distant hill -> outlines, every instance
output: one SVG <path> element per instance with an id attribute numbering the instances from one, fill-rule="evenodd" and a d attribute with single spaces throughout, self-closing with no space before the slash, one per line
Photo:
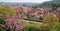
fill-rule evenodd
<path id="1" fill-rule="evenodd" d="M 54 2 L 60 2 L 60 0 L 51 0 Z"/>
<path id="2" fill-rule="evenodd" d="M 5 4 L 13 6 L 25 5 L 35 5 L 39 4 L 39 3 L 27 2 L 29 3 L 23 2 L 0 2 L 0 4 Z"/>

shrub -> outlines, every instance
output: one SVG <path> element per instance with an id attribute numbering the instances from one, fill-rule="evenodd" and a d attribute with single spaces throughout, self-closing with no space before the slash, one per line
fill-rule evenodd
<path id="1" fill-rule="evenodd" d="M 30 27 L 26 27 L 21 31 L 41 31 L 40 28 L 35 27 L 31 26 Z"/>
<path id="2" fill-rule="evenodd" d="M 43 30 L 48 29 L 46 30 L 53 31 L 58 31 L 60 26 L 59 23 L 59 17 L 58 19 L 55 15 L 54 17 L 54 14 L 49 14 L 51 13 L 47 14 L 44 18 L 43 23 Z"/>
<path id="3" fill-rule="evenodd" d="M 5 22 L 3 19 L 3 18 L 0 17 L 0 24 L 3 24 L 4 26 Z"/>
<path id="4" fill-rule="evenodd" d="M 2 14 L 2 16 L 0 16 L 1 18 L 0 18 L 0 23 L 1 25 L 4 25 L 5 28 L 4 31 L 18 31 L 24 28 L 24 25 L 20 21 L 18 21 L 19 19 L 18 18 L 20 17 L 17 15 L 16 11 L 15 11 L 12 9 L 9 6 L 5 5 L 0 6 L 0 14 Z M 2 26 L 0 26 L 0 29 L 3 30 Z M 4 22 L 4 21 L 6 21 Z M 5 24 L 5 25 L 4 24 Z"/>
<path id="5" fill-rule="evenodd" d="M 4 30 L 0 25 L 0 31 L 4 31 Z"/>
<path id="6" fill-rule="evenodd" d="M 0 31 L 4 31 L 3 26 L 2 25 L 5 25 L 4 20 L 0 17 Z M 1 24 L 2 24 L 2 25 Z"/>
<path id="7" fill-rule="evenodd" d="M 4 18 L 7 14 L 8 12 L 11 16 L 15 14 L 16 12 L 16 11 L 12 9 L 12 8 L 7 5 L 0 5 L 0 12 L 3 16 Z"/>
<path id="8" fill-rule="evenodd" d="M 49 26 L 46 26 L 42 24 L 41 27 L 41 31 L 50 31 L 50 30 Z"/>

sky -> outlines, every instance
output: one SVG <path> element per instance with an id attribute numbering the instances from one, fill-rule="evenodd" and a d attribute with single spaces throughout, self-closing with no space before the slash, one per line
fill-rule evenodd
<path id="1" fill-rule="evenodd" d="M 0 2 L 30 2 L 41 3 L 47 1 L 51 1 L 49 0 L 0 0 Z"/>

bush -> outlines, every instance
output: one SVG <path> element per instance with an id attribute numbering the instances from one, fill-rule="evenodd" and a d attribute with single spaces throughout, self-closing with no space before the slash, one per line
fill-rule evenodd
<path id="1" fill-rule="evenodd" d="M 26 27 L 21 31 L 41 31 L 40 28 L 35 27 L 31 26 L 32 27 Z"/>
<path id="2" fill-rule="evenodd" d="M 24 23 L 26 27 L 21 31 L 41 31 L 40 26 L 41 28 L 41 24 L 33 22 L 31 22 L 23 21 L 23 25 Z"/>
<path id="3" fill-rule="evenodd" d="M 5 22 L 3 19 L 3 18 L 0 17 L 0 24 L 3 24 L 4 26 Z"/>
<path id="4" fill-rule="evenodd" d="M 50 30 L 49 26 L 41 25 L 41 31 L 50 31 Z"/>
<path id="5" fill-rule="evenodd" d="M 60 31 L 59 29 L 60 25 L 59 22 L 59 18 L 58 18 L 52 14 L 50 13 L 48 14 L 44 17 L 43 24 L 43 28 L 41 29 L 46 30 L 47 29 L 49 31 Z"/>
<path id="6" fill-rule="evenodd" d="M 4 31 L 2 27 L 0 25 L 0 31 Z"/>
<path id="7" fill-rule="evenodd" d="M 3 19 L 0 17 L 0 24 L 4 25 L 5 24 Z M 4 31 L 3 27 L 0 25 L 0 31 Z"/>
<path id="8" fill-rule="evenodd" d="M 3 16 L 4 17 L 9 13 L 11 16 L 15 14 L 16 12 L 16 11 L 12 9 L 12 8 L 7 5 L 0 5 L 0 12 Z"/>

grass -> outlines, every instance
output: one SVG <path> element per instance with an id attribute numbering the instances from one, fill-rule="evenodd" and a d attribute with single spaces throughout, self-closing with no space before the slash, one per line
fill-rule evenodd
<path id="1" fill-rule="evenodd" d="M 39 28 L 41 27 L 41 24 L 32 22 L 23 21 L 23 24 L 27 26 L 31 27 L 31 26 Z"/>
<path id="2" fill-rule="evenodd" d="M 21 31 L 38 31 L 36 30 L 40 31 L 41 27 L 41 24 L 33 22 L 22 21 L 25 26 L 27 26 Z"/>

